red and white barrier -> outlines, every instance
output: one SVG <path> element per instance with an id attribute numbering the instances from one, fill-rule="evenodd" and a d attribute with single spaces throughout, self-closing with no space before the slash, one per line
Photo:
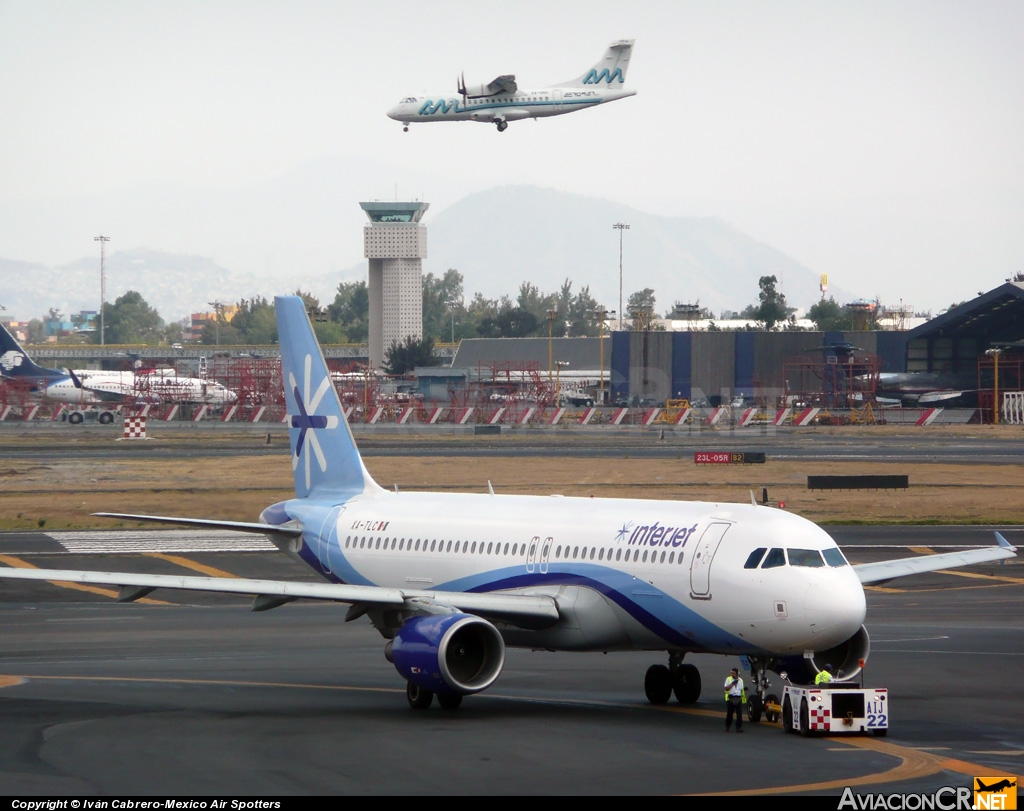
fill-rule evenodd
<path id="1" fill-rule="evenodd" d="M 723 418 L 728 419 L 730 412 L 730 406 L 720 406 L 713 409 L 707 420 L 707 425 L 717 425 Z"/>
<path id="2" fill-rule="evenodd" d="M 790 416 L 792 412 L 792 408 L 787 407 L 787 408 L 778 409 L 771 423 L 774 426 L 778 426 L 783 425 Z"/>
<path id="3" fill-rule="evenodd" d="M 507 407 L 499 407 L 492 413 L 489 419 L 487 424 L 492 425 L 498 424 L 507 410 Z"/>
<path id="4" fill-rule="evenodd" d="M 262 418 L 267 409 L 266 406 L 259 406 L 256 410 L 251 418 L 251 422 L 255 423 L 261 421 Z"/>
<path id="5" fill-rule="evenodd" d="M 537 407 L 528 407 L 522 414 L 518 419 L 518 424 L 524 425 L 528 423 L 537 411 Z"/>
<path id="6" fill-rule="evenodd" d="M 793 424 L 799 426 L 805 426 L 810 425 L 821 410 L 821 408 L 806 408 L 794 417 Z"/>
<path id="7" fill-rule="evenodd" d="M 224 413 L 221 419 L 223 422 L 227 422 L 231 420 L 234 416 L 238 409 L 238 405 L 231 405 Z"/>
<path id="8" fill-rule="evenodd" d="M 202 420 L 205 416 L 209 410 L 209 405 L 201 405 L 197 410 L 193 418 L 193 422 L 198 422 Z"/>
<path id="9" fill-rule="evenodd" d="M 565 413 L 567 409 L 563 407 L 560 407 L 555 410 L 552 415 L 548 421 L 548 424 L 553 425 L 557 425 L 560 421 L 562 417 Z"/>
<path id="10" fill-rule="evenodd" d="M 932 424 L 942 413 L 944 409 L 940 408 L 930 408 L 925 410 L 915 424 L 918 426 L 926 426 Z"/>
<path id="11" fill-rule="evenodd" d="M 613 425 L 621 425 L 628 412 L 629 408 L 619 408 L 613 412 L 612 416 L 609 422 Z"/>
<path id="12" fill-rule="evenodd" d="M 750 425 L 758 414 L 758 410 L 755 406 L 744 410 L 741 415 L 739 422 L 740 427 L 744 427 Z"/>
<path id="13" fill-rule="evenodd" d="M 581 425 L 588 425 L 596 413 L 597 409 L 593 407 L 585 409 L 585 410 L 580 418 L 579 423 Z"/>
<path id="14" fill-rule="evenodd" d="M 179 404 L 174 404 L 167 414 L 164 419 L 166 421 L 170 421 L 174 420 L 176 416 L 179 409 Z"/>

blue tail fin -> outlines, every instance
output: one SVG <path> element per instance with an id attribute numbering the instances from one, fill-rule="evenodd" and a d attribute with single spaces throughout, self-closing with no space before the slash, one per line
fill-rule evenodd
<path id="1" fill-rule="evenodd" d="M 59 370 L 40 367 L 31 360 L 13 336 L 0 323 L 0 375 L 11 378 L 50 380 L 68 377 L 66 373 Z"/>
<path id="2" fill-rule="evenodd" d="M 306 313 L 303 300 L 295 295 L 275 298 L 284 387 L 290 427 L 290 441 L 296 494 L 299 498 L 326 496 L 351 496 L 370 490 L 380 490 L 363 465 L 323 356 Z"/>

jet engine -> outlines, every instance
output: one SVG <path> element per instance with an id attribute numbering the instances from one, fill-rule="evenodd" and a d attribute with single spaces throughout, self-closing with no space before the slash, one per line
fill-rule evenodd
<path id="1" fill-rule="evenodd" d="M 786 672 L 791 683 L 804 685 L 813 684 L 816 674 L 828 664 L 832 665 L 834 678 L 845 680 L 857 677 L 862 668 L 862 662 L 866 662 L 870 651 L 870 640 L 866 628 L 862 625 L 858 631 L 846 641 L 827 650 L 815 651 L 813 658 L 809 659 L 795 656 L 776 659 L 771 668 L 776 673 Z"/>
<path id="2" fill-rule="evenodd" d="M 399 630 L 386 652 L 388 658 L 404 678 L 424 689 L 439 694 L 472 694 L 486 689 L 496 680 L 502 669 L 505 658 L 505 645 L 500 633 L 490 622 L 472 615 L 454 613 L 415 617 L 406 621 Z"/>

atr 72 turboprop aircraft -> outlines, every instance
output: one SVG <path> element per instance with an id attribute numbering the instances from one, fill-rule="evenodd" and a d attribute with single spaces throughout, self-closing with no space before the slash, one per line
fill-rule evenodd
<path id="1" fill-rule="evenodd" d="M 237 394 L 218 382 L 201 378 L 177 375 L 173 370 L 155 370 L 150 372 L 47 369 L 35 364 L 10 333 L 0 324 L 0 376 L 23 381 L 45 398 L 55 401 L 78 405 L 96 405 L 135 400 L 154 402 L 166 401 L 218 405 L 228 405 L 237 401 Z"/>
<path id="2" fill-rule="evenodd" d="M 265 508 L 258 523 L 104 513 L 100 516 L 262 533 L 324 577 L 325 583 L 30 569 L 0 569 L 0 577 L 120 585 L 120 600 L 131 601 L 162 587 L 255 595 L 252 610 L 267 610 L 301 598 L 349 603 L 346 621 L 366 616 L 387 641 L 383 651 L 406 681 L 410 706 L 425 709 L 436 695 L 442 708 L 457 708 L 465 695 L 481 692 L 498 680 L 508 646 L 564 651 L 660 650 L 669 662 L 649 667 L 644 688 L 651 702 L 695 702 L 700 694 L 700 673 L 682 658 L 692 652 L 747 656 L 757 685 L 751 712 L 760 715 L 771 671 L 787 670 L 791 679 L 807 684 L 826 663 L 847 678 L 856 675 L 869 650 L 863 585 L 921 572 L 1013 557 L 1016 552 L 997 532 L 998 546 L 851 567 L 828 533 L 800 516 L 754 504 L 386 491 L 376 484 L 363 464 L 300 297 L 276 298 L 296 497 Z"/>
<path id="3" fill-rule="evenodd" d="M 406 132 L 410 123 L 445 121 L 476 121 L 495 124 L 499 132 L 504 131 L 510 121 L 561 115 L 634 95 L 637 91 L 623 89 L 634 40 L 621 40 L 611 44 L 600 61 L 589 70 L 577 78 L 549 87 L 531 90 L 520 90 L 513 75 L 501 75 L 486 85 L 467 87 L 463 76 L 458 80 L 457 97 L 445 94 L 406 97 L 386 114 L 391 118 L 403 123 Z"/>

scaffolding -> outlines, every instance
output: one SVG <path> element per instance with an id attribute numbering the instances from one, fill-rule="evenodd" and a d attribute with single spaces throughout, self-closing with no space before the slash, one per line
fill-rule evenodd
<path id="1" fill-rule="evenodd" d="M 861 408 L 866 404 L 875 402 L 880 368 L 880 359 L 874 355 L 863 353 L 853 353 L 846 355 L 825 355 L 819 358 L 807 357 L 797 357 L 784 364 L 786 405 L 797 406 L 846 409 Z"/>

